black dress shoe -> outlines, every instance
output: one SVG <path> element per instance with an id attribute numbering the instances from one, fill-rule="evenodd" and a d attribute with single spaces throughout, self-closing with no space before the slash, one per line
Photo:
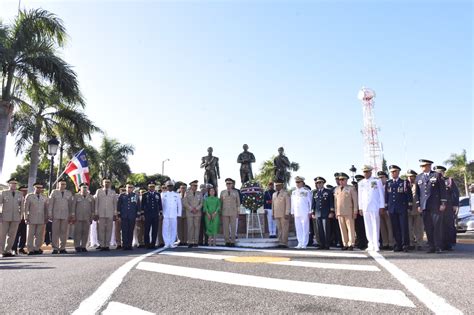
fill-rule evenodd
<path id="1" fill-rule="evenodd" d="M 62 250 L 60 250 L 59 253 L 62 254 L 68 254 L 68 252 L 64 249 Z"/>
<path id="2" fill-rule="evenodd" d="M 348 250 L 348 247 L 347 246 L 343 246 L 342 248 L 341 246 L 341 250 Z"/>
<path id="3" fill-rule="evenodd" d="M 411 245 L 407 247 L 409 248 L 407 249 L 411 250 L 415 250 L 415 246 Z"/>
<path id="4" fill-rule="evenodd" d="M 94 249 L 98 250 L 102 250 L 102 247 L 100 246 L 98 246 Z"/>
<path id="5" fill-rule="evenodd" d="M 330 250 L 330 246 L 327 246 L 323 249 L 327 250 Z"/>
<path id="6" fill-rule="evenodd" d="M 82 252 L 82 248 L 78 247 L 75 248 L 76 253 L 78 253 Z"/>
<path id="7" fill-rule="evenodd" d="M 34 251 L 28 252 L 27 256 L 28 255 L 31 255 L 29 256 L 34 255 L 35 255 L 35 252 Z"/>
<path id="8" fill-rule="evenodd" d="M 82 252 L 88 252 L 88 250 L 84 247 L 80 250 L 82 250 Z"/>
<path id="9" fill-rule="evenodd" d="M 353 251 L 353 246 L 349 246 L 348 249 L 349 251 Z"/>
<path id="10" fill-rule="evenodd" d="M 40 255 L 44 253 L 43 252 L 41 249 L 37 251 L 34 251 L 35 256 L 36 255 Z"/>
<path id="11" fill-rule="evenodd" d="M 17 251 L 22 254 L 27 254 L 27 252 L 22 248 Z"/>
<path id="12" fill-rule="evenodd" d="M 408 252 L 409 250 L 409 246 L 405 246 L 407 245 L 403 246 L 403 248 L 402 248 L 404 252 Z"/>
<path id="13" fill-rule="evenodd" d="M 52 254 L 59 254 L 59 251 L 55 249 L 52 251 Z"/>
<path id="14" fill-rule="evenodd" d="M 435 253 L 435 249 L 433 248 L 429 248 L 427 252 L 428 253 Z"/>
<path id="15" fill-rule="evenodd" d="M 441 249 L 437 248 L 439 249 L 436 249 L 436 253 L 439 254 L 445 253 L 445 251 Z"/>
<path id="16" fill-rule="evenodd" d="M 105 251 L 108 250 L 104 247 L 101 247 L 100 250 L 101 251 Z"/>
<path id="17" fill-rule="evenodd" d="M 118 250 L 122 249 L 123 248 L 122 245 L 119 245 L 115 248 Z"/>
<path id="18" fill-rule="evenodd" d="M 14 255 L 10 252 L 6 252 L 2 254 L 2 257 L 6 258 L 7 257 L 14 257 Z"/>
<path id="19" fill-rule="evenodd" d="M 193 244 L 190 244 L 189 243 L 188 248 L 192 248 L 193 246 Z"/>

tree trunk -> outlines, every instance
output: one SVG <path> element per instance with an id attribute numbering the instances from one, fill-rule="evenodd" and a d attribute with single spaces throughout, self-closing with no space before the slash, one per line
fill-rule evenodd
<path id="1" fill-rule="evenodd" d="M 0 177 L 3 172 L 3 167 L 6 145 L 6 140 L 10 127 L 12 108 L 10 102 L 6 101 L 0 100 Z"/>
<path id="2" fill-rule="evenodd" d="M 33 185 L 37 179 L 37 171 L 39 164 L 40 135 L 41 131 L 41 123 L 40 119 L 37 119 L 35 130 L 33 136 L 33 143 L 31 148 L 30 159 L 30 164 L 28 180 L 28 191 L 31 192 L 33 191 Z"/>

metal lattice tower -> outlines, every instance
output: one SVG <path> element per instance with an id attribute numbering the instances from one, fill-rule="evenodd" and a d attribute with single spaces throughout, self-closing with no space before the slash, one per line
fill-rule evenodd
<path id="1" fill-rule="evenodd" d="M 358 98 L 361 102 L 363 107 L 363 122 L 364 126 L 362 131 L 364 139 L 364 163 L 373 167 L 375 172 L 382 170 L 383 159 L 383 155 L 378 135 L 379 130 L 376 125 L 373 112 L 374 106 L 375 91 L 368 88 L 362 87 L 358 94 Z"/>

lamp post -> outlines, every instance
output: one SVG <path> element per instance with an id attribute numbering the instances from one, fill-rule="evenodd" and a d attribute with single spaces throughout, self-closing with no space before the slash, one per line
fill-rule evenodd
<path id="1" fill-rule="evenodd" d="M 357 171 L 357 169 L 353 164 L 349 170 L 351 172 L 352 176 L 352 182 L 356 181 L 355 180 L 355 174 Z"/>
<path id="2" fill-rule="evenodd" d="M 54 163 L 54 157 L 56 154 L 60 143 L 57 139 L 56 136 L 53 135 L 51 139 L 49 140 L 47 144 L 48 144 L 47 149 L 48 147 L 48 153 L 51 157 L 50 164 L 49 185 L 49 192 L 53 191 L 52 190 L 53 179 Z"/>
<path id="3" fill-rule="evenodd" d="M 162 171 L 161 175 L 164 175 L 164 166 L 165 162 L 170 161 L 170 159 L 168 158 L 162 161 Z"/>

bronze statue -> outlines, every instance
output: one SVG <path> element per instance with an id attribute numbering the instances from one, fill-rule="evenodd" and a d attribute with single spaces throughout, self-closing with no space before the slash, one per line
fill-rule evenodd
<path id="1" fill-rule="evenodd" d="M 209 147 L 208 150 L 208 155 L 203 157 L 202 158 L 202 162 L 200 166 L 200 167 L 205 169 L 204 178 L 204 183 L 213 185 L 217 192 L 217 188 L 218 184 L 217 180 L 220 179 L 220 174 L 219 169 L 218 158 L 212 155 L 213 151 L 213 147 Z"/>
<path id="2" fill-rule="evenodd" d="M 277 181 L 284 183 L 285 185 L 288 183 L 289 179 L 289 174 L 288 170 L 290 166 L 290 162 L 288 158 L 284 154 L 284 149 L 285 148 L 281 147 L 278 150 L 278 155 L 274 160 L 274 180 Z"/>
<path id="3" fill-rule="evenodd" d="M 253 180 L 253 176 L 252 167 L 251 163 L 255 163 L 255 158 L 254 154 L 248 151 L 248 146 L 249 145 L 245 144 L 243 146 L 244 152 L 240 153 L 237 160 L 237 163 L 241 163 L 240 173 L 241 179 L 242 184 L 251 180 Z"/>

